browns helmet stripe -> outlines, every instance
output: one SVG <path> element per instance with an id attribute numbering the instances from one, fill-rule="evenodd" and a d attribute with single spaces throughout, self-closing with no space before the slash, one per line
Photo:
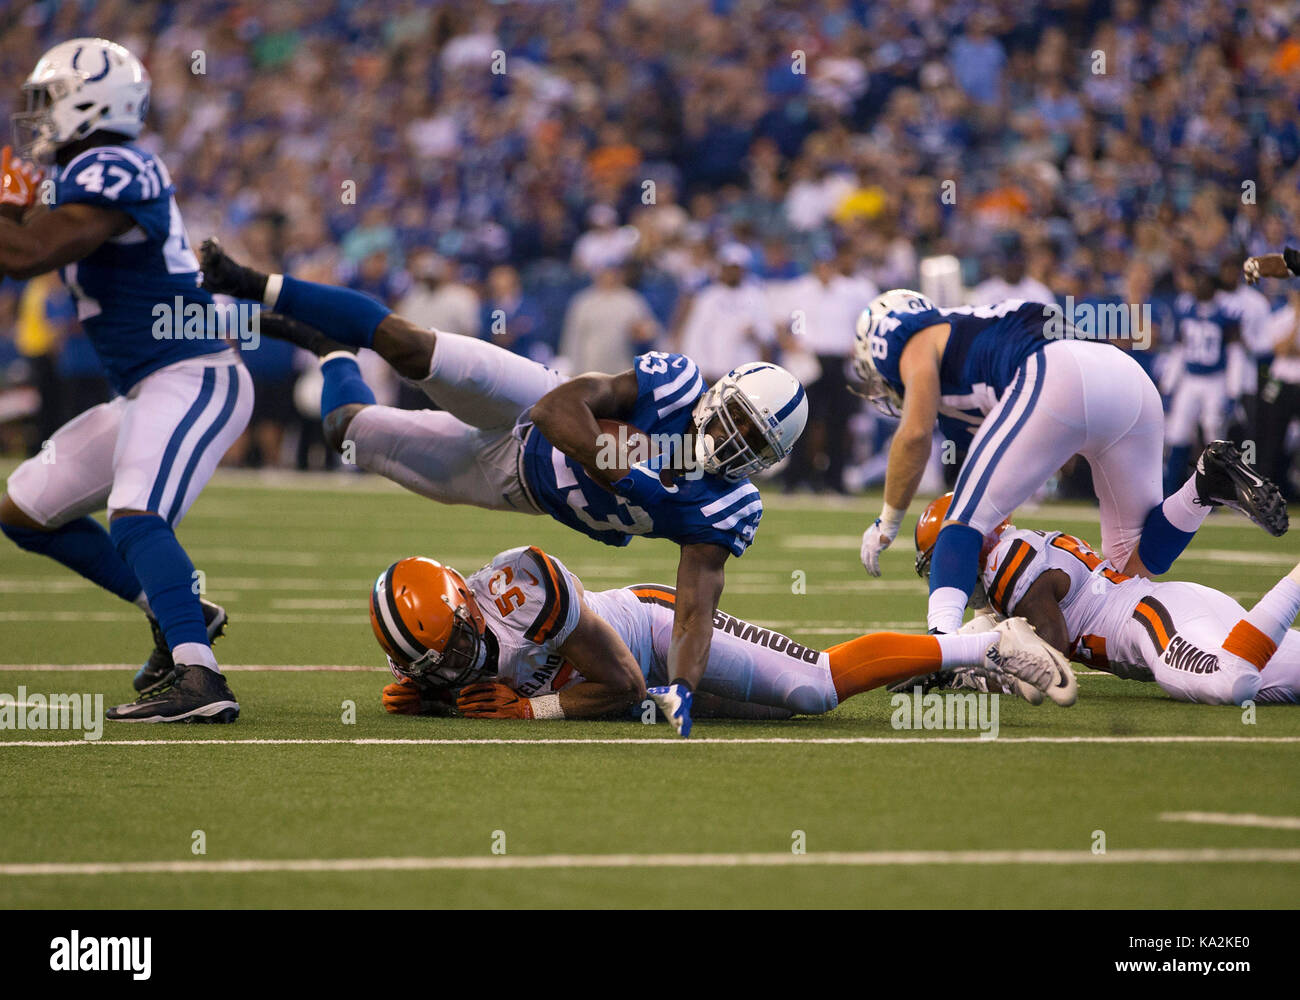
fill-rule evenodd
<path id="1" fill-rule="evenodd" d="M 528 550 L 543 570 L 543 582 L 545 593 L 543 607 L 525 634 L 525 639 L 540 644 L 545 643 L 567 620 L 570 604 L 569 588 L 558 566 L 539 548 L 532 546 Z"/>
<path id="2" fill-rule="evenodd" d="M 372 598 L 378 604 L 376 618 L 393 648 L 406 656 L 409 663 L 418 660 L 427 653 L 427 649 L 411 632 L 401 617 L 393 590 L 393 579 L 397 564 L 395 563 L 384 574 Z"/>
<path id="3" fill-rule="evenodd" d="M 1176 631 L 1171 617 L 1165 607 L 1153 598 L 1147 597 L 1136 605 L 1132 617 L 1140 623 L 1146 631 L 1160 654 L 1163 655 Z"/>
<path id="4" fill-rule="evenodd" d="M 1012 544 L 1002 565 L 995 575 L 992 590 L 989 596 L 995 607 L 1003 613 L 1008 613 L 1005 602 L 1014 592 L 1016 584 L 1033 558 L 1033 549 L 1027 542 L 1018 539 Z"/>

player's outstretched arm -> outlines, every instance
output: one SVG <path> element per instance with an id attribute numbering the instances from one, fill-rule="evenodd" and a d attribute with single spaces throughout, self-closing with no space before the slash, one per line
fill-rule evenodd
<path id="1" fill-rule="evenodd" d="M 900 359 L 900 373 L 905 389 L 901 419 L 890 446 L 886 475 L 884 504 L 880 515 L 864 534 L 860 554 L 864 567 L 871 576 L 880 576 L 879 554 L 893 542 L 919 485 L 929 459 L 940 400 L 939 355 L 934 341 L 946 328 L 946 324 L 922 331 L 908 343 Z"/>
<path id="2" fill-rule="evenodd" d="M 676 582 L 676 596 L 674 608 L 674 622 L 667 662 L 667 673 L 670 684 L 683 680 L 693 688 L 697 687 L 706 670 L 711 643 L 714 618 L 725 582 L 725 564 L 730 552 L 724 547 L 708 543 L 682 545 Z"/>
<path id="3" fill-rule="evenodd" d="M 118 210 L 74 202 L 49 211 L 30 214 L 20 223 L 8 218 L 0 218 L 0 273 L 21 280 L 48 272 L 86 257 L 107 240 L 130 229 L 133 224 L 128 214 Z"/>
<path id="4" fill-rule="evenodd" d="M 626 474 L 625 470 L 599 468 L 600 434 L 598 419 L 623 419 L 632 413 L 639 391 L 635 371 L 630 370 L 616 375 L 590 373 L 578 376 L 556 387 L 535 403 L 529 411 L 535 427 L 556 448 L 582 465 L 596 482 L 609 487 Z"/>
<path id="5" fill-rule="evenodd" d="M 1060 603 L 1068 593 L 1069 581 L 1065 574 L 1058 570 L 1049 570 L 1041 575 L 1030 587 L 1014 608 L 1015 615 L 1026 619 L 1034 628 L 1041 638 L 1066 656 L 1070 656 L 1071 642 L 1066 622 L 1060 608 Z"/>

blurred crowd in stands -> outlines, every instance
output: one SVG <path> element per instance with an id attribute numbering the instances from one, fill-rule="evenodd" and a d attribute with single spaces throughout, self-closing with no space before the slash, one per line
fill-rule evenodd
<path id="1" fill-rule="evenodd" d="M 14 92 L 39 51 L 68 36 L 105 34 L 141 55 L 154 78 L 150 127 L 141 140 L 168 162 L 193 242 L 213 233 L 253 265 L 365 290 L 419 323 L 485 338 L 565 370 L 621 370 L 644 348 L 684 350 L 712 377 L 760 354 L 780 359 L 810 387 L 813 421 L 784 476 L 789 489 L 852 491 L 879 477 L 890 427 L 847 390 L 855 318 L 879 289 L 920 286 L 923 259 L 954 257 L 964 301 L 1028 300 L 1170 304 L 1208 272 L 1240 325 L 1229 384 L 1228 427 L 1240 440 L 1282 422 L 1277 475 L 1296 457 L 1300 297 L 1275 280 L 1256 291 L 1238 283 L 1242 259 L 1300 240 L 1300 1 L 1286 0 L 447 0 L 37 2 L 0 13 L 0 74 Z M 11 448 L 33 448 L 62 420 L 104 396 L 95 361 L 56 279 L 0 285 L 0 361 L 10 386 L 36 390 L 42 403 L 27 422 L 10 419 L 33 400 L 11 391 L 0 403 L 0 431 Z M 257 381 L 257 413 L 232 462 L 306 466 L 324 461 L 307 359 L 268 339 L 244 356 Z M 1156 379 L 1175 338 L 1166 308 L 1156 308 L 1156 341 L 1140 358 Z M 418 407 L 427 401 L 374 364 L 366 369 L 382 400 Z"/>

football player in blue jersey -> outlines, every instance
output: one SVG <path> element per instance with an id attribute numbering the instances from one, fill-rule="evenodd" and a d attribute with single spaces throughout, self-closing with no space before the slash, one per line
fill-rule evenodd
<path id="1" fill-rule="evenodd" d="M 955 497 L 935 545 L 930 573 L 929 627 L 936 632 L 956 632 L 975 584 L 983 538 L 1076 453 L 1088 459 L 1099 501 L 1104 555 L 1126 574 L 1150 576 L 1166 572 L 1214 505 L 1235 508 L 1276 536 L 1287 530 L 1287 510 L 1277 487 L 1258 476 L 1230 442 L 1213 442 L 1200 456 L 1195 473 L 1175 494 L 1162 498 L 1164 419 L 1158 390 L 1132 356 L 1108 343 L 1077 338 L 1056 309 L 1013 300 L 992 306 L 941 309 L 918 292 L 896 289 L 879 296 L 859 318 L 854 363 L 868 399 L 901 418 L 889 453 L 883 512 L 864 533 L 860 556 L 870 575 L 879 576 L 879 555 L 894 539 L 929 459 L 936 420 L 949 439 L 970 444 L 955 485 Z"/>
<path id="2" fill-rule="evenodd" d="M 46 53 L 23 85 L 28 110 L 13 117 L 16 143 L 22 161 L 50 164 L 53 204 L 9 202 L 0 214 L 0 273 L 21 279 L 58 269 L 76 301 L 79 318 L 117 395 L 71 420 L 11 475 L 0 503 L 0 530 L 23 549 L 49 556 L 143 610 L 153 627 L 156 648 L 134 681 L 141 700 L 109 709 L 108 718 L 130 722 L 233 722 L 240 709 L 213 655 L 211 642 L 225 628 L 225 610 L 199 597 L 194 567 L 173 531 L 248 421 L 252 403 L 251 379 L 229 343 L 212 334 L 213 299 L 200 285 L 198 262 L 188 242 L 167 170 L 160 161 L 133 142 L 143 128 L 151 82 L 143 64 L 124 48 L 105 39 L 81 38 L 59 44 Z M 108 532 L 89 515 L 107 507 Z"/>
<path id="3" fill-rule="evenodd" d="M 1167 489 L 1183 479 L 1198 426 L 1207 442 L 1224 437 L 1228 421 L 1230 400 L 1227 369 L 1229 345 L 1240 340 L 1241 322 L 1230 314 L 1217 298 L 1214 277 L 1209 271 L 1201 270 L 1191 275 L 1194 291 L 1181 293 L 1175 301 L 1175 353 L 1168 377 L 1172 386 L 1166 435 L 1169 451 L 1164 481 Z"/>
<path id="4" fill-rule="evenodd" d="M 327 438 L 339 450 L 351 448 L 356 464 L 437 501 L 548 515 L 582 533 L 616 547 L 638 535 L 671 539 L 681 547 L 667 685 L 650 690 L 682 736 L 690 732 L 690 694 L 704 673 L 727 558 L 741 555 L 753 539 L 762 513 L 761 496 L 749 477 L 786 457 L 805 426 L 808 406 L 803 387 L 786 370 L 764 361 L 741 365 L 708 388 L 694 362 L 680 354 L 649 352 L 636 358 L 633 368 L 619 374 L 591 373 L 568 379 L 542 365 L 478 338 L 420 328 L 361 293 L 249 269 L 234 262 L 213 239 L 200 247 L 206 288 L 264 304 L 260 333 L 290 340 L 322 357 L 322 412 Z M 408 411 L 376 405 L 353 356 L 360 347 L 373 348 L 402 376 L 420 387 L 441 410 Z M 621 420 L 666 446 L 638 461 L 611 461 L 610 436 L 599 420 Z"/>

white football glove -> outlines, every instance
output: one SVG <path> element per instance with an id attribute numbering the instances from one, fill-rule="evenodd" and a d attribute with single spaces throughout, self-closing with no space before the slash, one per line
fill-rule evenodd
<path id="1" fill-rule="evenodd" d="M 1260 269 L 1258 260 L 1254 257 L 1248 257 L 1243 266 L 1244 277 L 1247 283 L 1253 285 L 1257 283 L 1260 277 Z"/>
<path id="2" fill-rule="evenodd" d="M 895 510 L 886 505 L 880 517 L 864 532 L 860 549 L 860 557 L 866 571 L 873 577 L 879 577 L 881 573 L 879 562 L 879 554 L 890 545 L 897 535 L 904 512 Z"/>

